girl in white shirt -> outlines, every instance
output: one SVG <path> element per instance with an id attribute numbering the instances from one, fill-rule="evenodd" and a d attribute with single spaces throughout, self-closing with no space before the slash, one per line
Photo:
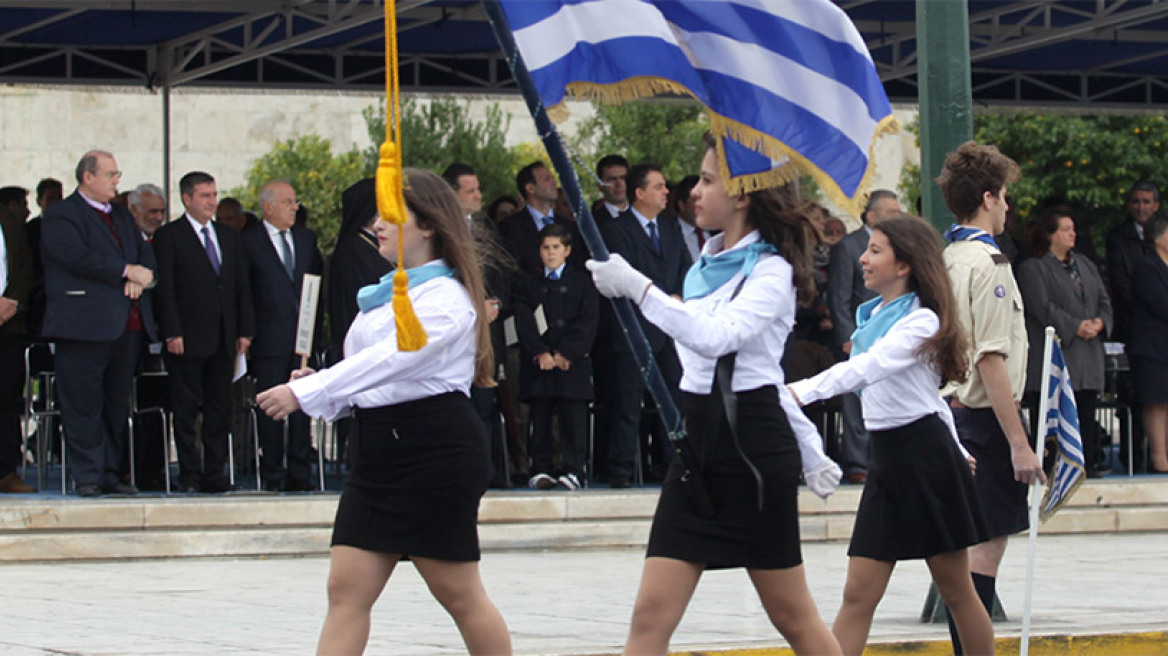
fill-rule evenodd
<path id="1" fill-rule="evenodd" d="M 800 405 L 860 390 L 864 420 L 871 437 L 870 466 L 850 543 L 848 574 L 841 608 L 832 628 L 845 654 L 862 654 L 874 614 L 897 560 L 924 558 L 939 591 L 953 615 L 967 654 L 989 654 L 994 652 L 993 628 L 972 583 L 967 547 L 985 541 L 986 531 L 974 487 L 971 466 L 975 464 L 960 444 L 949 407 L 938 394 L 945 381 L 964 379 L 966 370 L 965 341 L 936 231 L 922 219 L 906 216 L 887 219 L 873 226 L 868 248 L 860 259 L 866 286 L 881 295 L 859 306 L 851 357 L 816 376 L 788 386 Z"/>
<path id="2" fill-rule="evenodd" d="M 723 232 L 709 240 L 684 282 L 685 302 L 665 294 L 617 255 L 604 262 L 588 261 L 599 291 L 607 296 L 625 296 L 638 303 L 643 316 L 674 339 L 682 366 L 683 411 L 688 438 L 704 459 L 701 475 L 716 507 L 711 517 L 687 496 L 680 459 L 676 457 L 666 477 L 652 527 L 644 569 L 624 653 L 637 656 L 665 653 L 704 569 L 745 567 L 770 618 L 798 654 L 839 654 L 839 646 L 818 613 L 807 587 L 800 554 L 797 497 L 801 461 L 809 486 L 823 497 L 831 493 L 839 479 L 839 468 L 823 454 L 820 437 L 786 390 L 779 361 L 795 318 L 796 299 L 813 293 L 810 251 L 815 235 L 806 204 L 798 203 L 789 189 L 772 189 L 730 197 L 717 167 L 713 140 L 707 137 L 700 178 L 692 193 L 699 228 Z M 727 423 L 715 370 L 719 357 L 737 353 L 730 382 L 737 399 L 736 431 Z"/>
<path id="3" fill-rule="evenodd" d="M 407 169 L 404 195 L 410 217 L 403 230 L 404 261 L 397 262 L 397 226 L 379 220 L 376 227 L 382 255 L 408 271 L 410 301 L 427 334 L 428 345 L 415 352 L 399 352 L 392 304 L 393 272 L 358 293 L 359 313 L 345 338 L 345 359 L 321 372 L 297 371 L 291 382 L 258 395 L 259 406 L 276 421 L 297 409 L 332 420 L 354 409 L 355 429 L 348 446 L 352 467 L 340 500 L 332 540 L 328 611 L 318 646 L 318 654 L 362 653 L 368 640 L 371 609 L 400 559 L 407 554 L 437 599 L 451 614 L 471 654 L 510 654 L 508 626 L 485 592 L 478 569 L 477 509 L 492 473 L 484 428 L 469 400 L 470 385 L 492 386 L 492 354 L 484 308 L 484 287 L 475 247 L 450 185 L 431 172 Z"/>

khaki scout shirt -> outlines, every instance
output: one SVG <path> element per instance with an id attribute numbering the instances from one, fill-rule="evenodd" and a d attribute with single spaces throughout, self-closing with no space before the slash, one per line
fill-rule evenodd
<path id="1" fill-rule="evenodd" d="M 978 240 L 970 239 L 952 243 L 944 249 L 943 256 L 952 282 L 958 317 L 969 339 L 968 355 L 970 372 L 967 382 L 959 386 L 951 383 L 941 390 L 943 396 L 955 395 L 958 401 L 971 408 L 987 408 L 992 406 L 976 364 L 984 355 L 998 353 L 1004 357 L 1015 402 L 1021 400 L 1025 385 L 1028 349 L 1023 303 L 1008 259 L 996 248 Z"/>

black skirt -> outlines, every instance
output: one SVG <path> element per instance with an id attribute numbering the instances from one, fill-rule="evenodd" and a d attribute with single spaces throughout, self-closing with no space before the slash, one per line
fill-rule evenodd
<path id="1" fill-rule="evenodd" d="M 887 561 L 925 558 L 962 549 L 987 540 L 987 532 L 970 468 L 956 445 L 946 424 L 935 413 L 898 428 L 870 432 L 870 457 L 868 475 L 858 510 L 848 555 Z"/>
<path id="2" fill-rule="evenodd" d="M 759 487 L 749 466 L 737 449 L 722 411 L 721 394 L 708 395 L 684 394 L 683 405 L 688 436 L 705 458 L 703 474 L 717 509 L 713 517 L 699 517 L 679 478 L 683 472 L 679 459 L 675 457 L 664 482 L 652 526 L 647 552 L 648 557 L 666 557 L 705 565 L 707 569 L 742 567 L 753 569 L 781 569 L 801 565 L 797 496 L 801 463 L 797 443 L 774 386 L 738 393 L 738 425 L 741 450 L 761 474 L 763 502 L 759 509 Z M 722 419 L 712 442 L 706 415 L 715 411 Z"/>
<path id="3" fill-rule="evenodd" d="M 492 472 L 484 429 L 466 395 L 454 392 L 380 408 L 356 410 L 355 433 L 349 437 L 352 470 L 344 485 L 335 521 L 332 543 L 378 552 L 457 561 L 479 561 L 480 555 L 477 532 L 477 515 L 480 500 L 487 488 Z"/>
<path id="4" fill-rule="evenodd" d="M 1168 364 L 1155 359 L 1137 356 L 1130 357 L 1131 377 L 1138 400 L 1141 404 L 1168 404 Z"/>

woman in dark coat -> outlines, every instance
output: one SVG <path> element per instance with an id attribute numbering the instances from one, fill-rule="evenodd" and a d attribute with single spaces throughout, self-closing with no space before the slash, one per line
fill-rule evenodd
<path id="1" fill-rule="evenodd" d="M 1150 448 L 1150 472 L 1168 473 L 1168 336 L 1168 235 L 1168 217 L 1156 216 L 1145 225 L 1145 238 L 1153 251 L 1139 263 L 1133 272 L 1132 299 L 1130 322 L 1131 330 L 1128 348 L 1137 397 L 1143 404 L 1144 428 Z"/>
<path id="2" fill-rule="evenodd" d="M 1075 392 L 1088 477 L 1097 477 L 1107 472 L 1098 461 L 1100 443 L 1096 423 L 1093 419 L 1100 391 L 1104 385 L 1104 341 L 1113 326 L 1111 302 L 1095 263 L 1073 251 L 1076 237 L 1073 215 L 1065 206 L 1046 209 L 1030 229 L 1030 256 L 1018 266 L 1017 279 L 1024 303 L 1029 346 L 1027 393 L 1032 406 L 1032 423 L 1037 420 L 1037 401 L 1042 380 L 1045 326 L 1052 326 L 1058 335 Z"/>

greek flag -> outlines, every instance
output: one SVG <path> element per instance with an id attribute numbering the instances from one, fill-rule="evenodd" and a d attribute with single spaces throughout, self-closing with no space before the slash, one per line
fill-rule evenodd
<path id="1" fill-rule="evenodd" d="M 876 137 L 899 127 L 865 44 L 846 13 L 828 0 L 502 0 L 502 5 L 520 51 L 545 106 L 555 111 L 567 95 L 616 102 L 668 93 L 694 97 L 707 108 L 712 132 L 721 139 L 717 154 L 733 194 L 789 182 L 802 173 L 810 174 L 838 206 L 856 209 L 873 172 L 872 149 Z"/>
<path id="2" fill-rule="evenodd" d="M 1048 386 L 1047 393 L 1046 437 L 1054 436 L 1056 440 L 1057 455 L 1040 510 L 1040 518 L 1044 522 L 1066 503 L 1085 478 L 1084 456 L 1080 433 L 1080 424 L 1071 381 L 1058 340 L 1052 340 L 1051 358 L 1047 365 Z"/>

